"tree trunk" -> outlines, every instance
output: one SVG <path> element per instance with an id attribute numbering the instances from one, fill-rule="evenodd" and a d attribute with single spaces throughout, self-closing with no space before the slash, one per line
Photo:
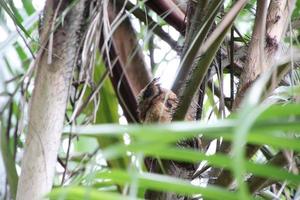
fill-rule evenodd
<path id="1" fill-rule="evenodd" d="M 115 31 L 113 35 L 113 43 L 119 60 L 123 68 L 125 74 L 128 79 L 132 89 L 135 96 L 137 96 L 140 91 L 151 81 L 152 75 L 146 65 L 141 47 L 138 43 L 135 31 L 134 30 L 128 17 L 125 17 L 124 21 L 120 24 L 116 26 L 118 26 Z M 124 17 L 125 12 L 121 10 L 123 5 L 118 2 L 114 7 L 111 2 L 108 5 L 108 11 L 111 24 L 113 23 L 115 25 L 119 19 L 116 18 L 118 14 L 122 14 L 120 16 Z"/>
<path id="2" fill-rule="evenodd" d="M 86 0 L 79 1 L 69 12 L 64 18 L 63 25 L 59 25 L 55 30 L 50 31 L 52 27 L 56 27 L 53 23 L 61 21 L 58 17 L 65 9 L 70 6 L 69 1 L 47 0 L 45 7 L 45 15 L 44 26 L 42 31 L 41 46 L 49 49 L 46 52 L 42 47 L 36 61 L 38 66 L 36 76 L 29 112 L 29 121 L 28 134 L 26 139 L 25 150 L 22 162 L 21 173 L 18 186 L 17 197 L 18 200 L 36 200 L 40 199 L 51 190 L 53 182 L 58 151 L 60 144 L 61 134 L 63 129 L 65 112 L 71 80 L 73 68 L 75 64 L 75 56 L 78 46 L 78 34 L 81 29 Z M 53 43 L 51 46 L 51 32 L 53 35 Z M 48 40 L 50 34 L 49 43 Z"/>
<path id="3" fill-rule="evenodd" d="M 271 0 L 270 4 L 264 0 L 260 0 L 257 4 L 256 18 L 248 53 L 247 63 L 244 67 L 241 75 L 237 95 L 233 107 L 234 110 L 238 109 L 245 95 L 250 87 L 261 74 L 266 72 L 280 59 L 281 49 L 279 48 L 282 39 L 285 33 L 295 4 L 295 0 L 284 0 L 280 1 L 276 0 Z M 229 186 L 233 180 L 233 176 L 229 170 L 223 170 L 215 182 L 216 185 L 223 186 Z M 251 158 L 257 151 L 260 147 L 256 145 L 246 145 L 246 157 Z M 221 153 L 229 153 L 231 149 L 231 144 L 228 142 L 224 142 L 221 147 Z M 276 81 L 273 85 L 273 90 L 279 81 L 280 81 L 278 77 Z"/>

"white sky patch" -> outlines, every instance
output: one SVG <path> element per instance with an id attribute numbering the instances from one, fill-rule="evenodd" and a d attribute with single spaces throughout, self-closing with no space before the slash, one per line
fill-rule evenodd
<path id="1" fill-rule="evenodd" d="M 13 0 L 13 2 L 16 8 L 21 9 L 23 8 L 23 4 L 21 0 Z"/>
<path id="2" fill-rule="evenodd" d="M 70 147 L 69 146 L 69 138 L 67 138 L 63 140 L 62 144 L 63 152 L 66 153 L 67 153 L 68 149 L 69 147 L 70 149 L 70 152 L 74 152 L 74 145 L 72 142 Z"/>
<path id="3" fill-rule="evenodd" d="M 0 38 L 0 42 L 2 42 L 6 40 L 8 36 L 8 35 L 5 29 L 1 26 L 0 27 L 0 33 L 1 37 Z"/>
<path id="4" fill-rule="evenodd" d="M 155 77 L 160 77 L 160 82 L 163 88 L 171 88 L 172 85 L 179 65 L 179 57 L 176 52 L 171 50 L 170 46 L 165 42 L 161 40 L 156 38 L 155 41 L 156 44 L 160 44 L 160 48 L 155 49 L 154 54 L 154 58 L 155 62 L 159 64 L 159 65 L 155 73 Z"/>
<path id="5" fill-rule="evenodd" d="M 155 75 L 155 77 L 160 77 L 160 82 L 162 86 L 162 87 L 167 88 L 171 88 L 174 81 L 177 70 L 179 63 L 179 59 L 175 59 L 170 61 L 166 64 L 163 64 L 163 65 L 159 67 Z"/>
<path id="6" fill-rule="evenodd" d="M 15 30 L 15 26 L 16 27 L 13 21 L 10 16 L 6 13 L 5 12 L 5 17 L 7 25 L 7 27 L 11 30 Z"/>
<path id="7" fill-rule="evenodd" d="M 129 1 L 135 5 L 137 4 L 137 0 L 131 0 Z"/>
<path id="8" fill-rule="evenodd" d="M 154 37 L 154 42 L 155 44 L 159 44 L 159 48 L 155 48 L 154 55 L 154 60 L 156 64 L 158 64 L 157 70 L 155 72 L 154 77 L 160 77 L 160 82 L 163 88 L 171 88 L 172 85 L 179 65 L 179 57 L 176 53 L 175 51 L 172 51 L 170 46 L 165 42 L 159 38 L 158 37 Z M 163 26 L 164 31 L 165 31 L 170 34 L 170 35 L 173 39 L 177 40 L 180 36 L 179 32 L 174 29 L 173 27 L 167 26 Z M 132 25 L 138 34 L 141 30 L 142 31 L 139 20 L 135 17 L 131 17 L 131 21 Z M 142 47 L 144 46 L 149 38 L 150 35 L 146 35 L 144 38 L 140 38 L 138 41 L 139 45 Z M 150 59 L 148 51 L 144 51 L 144 55 L 146 65 L 150 68 Z M 151 30 L 147 30 L 150 32 L 147 34 L 154 34 Z M 136 0 L 131 0 L 132 3 Z M 156 20 L 155 16 L 153 19 Z"/>
<path id="9" fill-rule="evenodd" d="M 121 116 L 119 119 L 119 124 L 123 125 L 127 125 L 128 123 L 125 116 Z"/>
<path id="10" fill-rule="evenodd" d="M 129 145 L 131 141 L 130 139 L 130 135 L 127 133 L 126 132 L 123 136 L 124 141 L 125 145 Z"/>
<path id="11" fill-rule="evenodd" d="M 174 40 L 174 38 L 178 39 L 180 35 L 180 34 L 176 29 L 171 26 L 162 26 L 162 29 L 168 33 L 170 34 L 168 35 L 171 35 Z"/>
<path id="12" fill-rule="evenodd" d="M 22 71 L 23 73 L 23 70 L 21 66 L 21 62 L 17 53 L 15 49 L 13 48 L 9 48 L 6 52 L 6 53 L 7 58 L 15 58 L 13 59 L 8 59 L 10 63 L 11 67 L 12 65 L 13 67 L 12 66 L 13 70 L 15 70 L 21 73 Z"/>
<path id="13" fill-rule="evenodd" d="M 32 3 L 35 9 L 39 11 L 43 9 L 45 4 L 45 0 L 33 0 Z"/>

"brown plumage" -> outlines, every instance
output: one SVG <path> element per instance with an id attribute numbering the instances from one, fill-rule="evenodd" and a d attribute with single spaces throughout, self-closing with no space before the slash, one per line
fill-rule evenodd
<path id="1" fill-rule="evenodd" d="M 142 123 L 151 123 L 158 122 L 162 123 L 171 122 L 172 118 L 172 115 L 175 110 L 177 106 L 178 102 L 177 96 L 170 90 L 161 87 L 159 83 L 158 82 L 158 78 L 155 78 L 141 91 L 137 98 L 138 104 L 138 109 L 139 117 Z"/>
<path id="2" fill-rule="evenodd" d="M 161 87 L 158 82 L 159 78 L 154 78 L 139 94 L 137 97 L 138 107 L 139 118 L 142 123 L 168 123 L 172 121 L 172 117 L 174 112 L 178 105 L 178 100 L 176 94 L 169 90 Z M 198 148 L 199 143 L 198 139 L 191 139 L 185 140 L 178 141 L 178 145 L 183 147 Z M 188 114 L 184 120 L 190 121 L 193 119 Z"/>
<path id="3" fill-rule="evenodd" d="M 162 88 L 158 82 L 159 78 L 155 78 L 140 92 L 137 98 L 139 118 L 142 123 L 168 123 L 172 121 L 172 116 L 174 112 L 178 105 L 178 100 L 176 94 L 170 90 Z M 194 164 L 169 160 L 160 160 L 163 166 L 164 170 L 162 170 L 161 166 L 156 158 L 150 157 L 146 157 L 144 161 L 147 168 L 150 172 L 154 173 L 158 173 L 162 174 L 166 170 L 165 172 L 169 175 L 175 175 L 179 177 L 184 178 L 190 179 L 196 169 Z M 145 194 L 145 199 L 156 199 L 160 200 L 167 199 L 174 199 L 177 194 L 173 193 L 157 192 L 158 191 L 147 190 Z M 197 145 L 197 141 L 194 139 L 189 139 L 187 140 L 182 140 L 177 142 L 176 146 L 183 148 L 195 148 Z"/>

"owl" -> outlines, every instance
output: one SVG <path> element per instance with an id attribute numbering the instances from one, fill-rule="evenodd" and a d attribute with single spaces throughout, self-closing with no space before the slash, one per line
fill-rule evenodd
<path id="1" fill-rule="evenodd" d="M 142 123 L 152 123 L 157 122 L 162 123 L 171 122 L 173 114 L 178 104 L 178 100 L 176 94 L 169 90 L 161 87 L 158 82 L 159 78 L 154 78 L 140 93 L 137 97 L 138 107 L 139 118 Z"/>
<path id="2" fill-rule="evenodd" d="M 172 121 L 172 117 L 178 105 L 178 100 L 177 95 L 170 90 L 161 87 L 158 82 L 159 78 L 154 78 L 145 88 L 141 90 L 141 91 L 137 97 L 138 107 L 139 118 L 141 122 L 146 124 L 153 123 L 168 123 Z M 198 148 L 199 144 L 198 140 L 196 141 L 193 139 L 189 139 L 187 140 L 182 140 L 177 143 L 180 146 L 188 147 L 193 148 Z M 184 120 L 190 121 L 193 120 L 191 116 L 187 115 Z"/>
<path id="3" fill-rule="evenodd" d="M 142 123 L 170 123 L 172 120 L 172 116 L 178 105 L 178 99 L 175 93 L 170 90 L 161 87 L 158 82 L 159 78 L 155 78 L 143 89 L 137 97 L 139 118 Z M 161 174 L 165 172 L 169 175 L 173 175 L 175 174 L 182 178 L 190 179 L 196 169 L 194 164 L 190 163 L 181 162 L 150 157 L 147 157 L 144 159 L 145 165 L 149 172 Z M 145 194 L 145 199 L 174 199 L 177 194 L 173 193 L 167 193 L 147 190 Z M 174 144 L 181 148 L 195 148 L 195 139 L 183 139 Z M 158 159 L 160 162 L 164 167 L 163 167 L 159 164 Z"/>

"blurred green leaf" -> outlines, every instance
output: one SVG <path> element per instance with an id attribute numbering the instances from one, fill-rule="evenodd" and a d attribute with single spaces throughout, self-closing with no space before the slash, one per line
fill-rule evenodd
<path id="1" fill-rule="evenodd" d="M 32 0 L 22 0 L 22 2 L 27 14 L 30 15 L 31 15 L 35 12 L 35 8 L 33 7 Z"/>
<path id="2" fill-rule="evenodd" d="M 14 46 L 21 61 L 25 61 L 28 57 L 26 53 L 23 48 L 22 48 L 18 42 L 14 44 Z"/>
<path id="3" fill-rule="evenodd" d="M 119 121 L 118 106 L 118 101 L 111 83 L 109 79 L 105 79 L 103 86 L 100 90 L 100 103 L 99 108 L 96 115 L 96 123 L 98 124 L 109 123 L 118 123 Z M 123 137 L 121 134 L 119 137 L 115 138 L 99 137 L 98 140 L 101 149 L 102 148 L 103 149 L 107 147 L 123 141 Z M 122 157 L 124 158 L 120 158 L 116 160 L 109 160 L 108 162 L 111 168 L 119 168 L 123 169 L 127 168 L 128 160 L 127 156 Z M 106 69 L 103 62 L 102 61 L 101 57 L 98 57 L 97 61 L 97 65 L 95 67 L 95 74 L 94 72 L 95 79 L 99 81 L 100 77 L 104 74 L 105 69 Z"/>
<path id="4" fill-rule="evenodd" d="M 137 198 L 131 198 L 121 195 L 114 193 L 106 192 L 97 190 L 97 189 L 85 187 L 70 187 L 68 188 L 61 188 L 53 189 L 50 194 L 46 195 L 52 200 L 101 200 L 133 200 Z"/>
<path id="5" fill-rule="evenodd" d="M 141 173 L 124 171 L 114 170 L 110 172 L 100 172 L 98 175 L 99 178 L 110 179 L 120 184 L 124 184 L 129 182 L 137 181 L 139 186 L 140 187 L 147 188 L 160 191 L 165 191 L 174 192 L 187 195 L 191 195 L 200 194 L 211 199 L 222 199 L 231 200 L 238 199 L 234 192 L 230 192 L 226 190 L 217 187 L 209 186 L 205 187 L 197 186 L 193 185 L 187 181 L 172 177 L 149 173 Z"/>
<path id="6" fill-rule="evenodd" d="M 9 2 L 8 4 L 5 0 L 0 0 L 0 5 L 10 17 L 13 21 L 22 31 L 27 37 L 31 38 L 29 33 L 27 31 L 22 24 L 22 19 L 20 15 L 18 14 L 17 9 L 15 9 L 14 5 L 13 8 L 10 8 L 9 6 Z"/>
<path id="7" fill-rule="evenodd" d="M 0 120 L 0 124 L 1 144 L 1 150 L 3 161 L 4 163 L 7 176 L 8 183 L 10 188 L 10 192 L 11 196 L 15 199 L 17 191 L 18 179 L 17 171 L 16 170 L 15 161 L 11 151 L 10 152 L 9 144 L 6 142 L 7 140 L 5 133 L 6 133 L 6 130 L 2 123 L 3 118 L 1 116 Z"/>

